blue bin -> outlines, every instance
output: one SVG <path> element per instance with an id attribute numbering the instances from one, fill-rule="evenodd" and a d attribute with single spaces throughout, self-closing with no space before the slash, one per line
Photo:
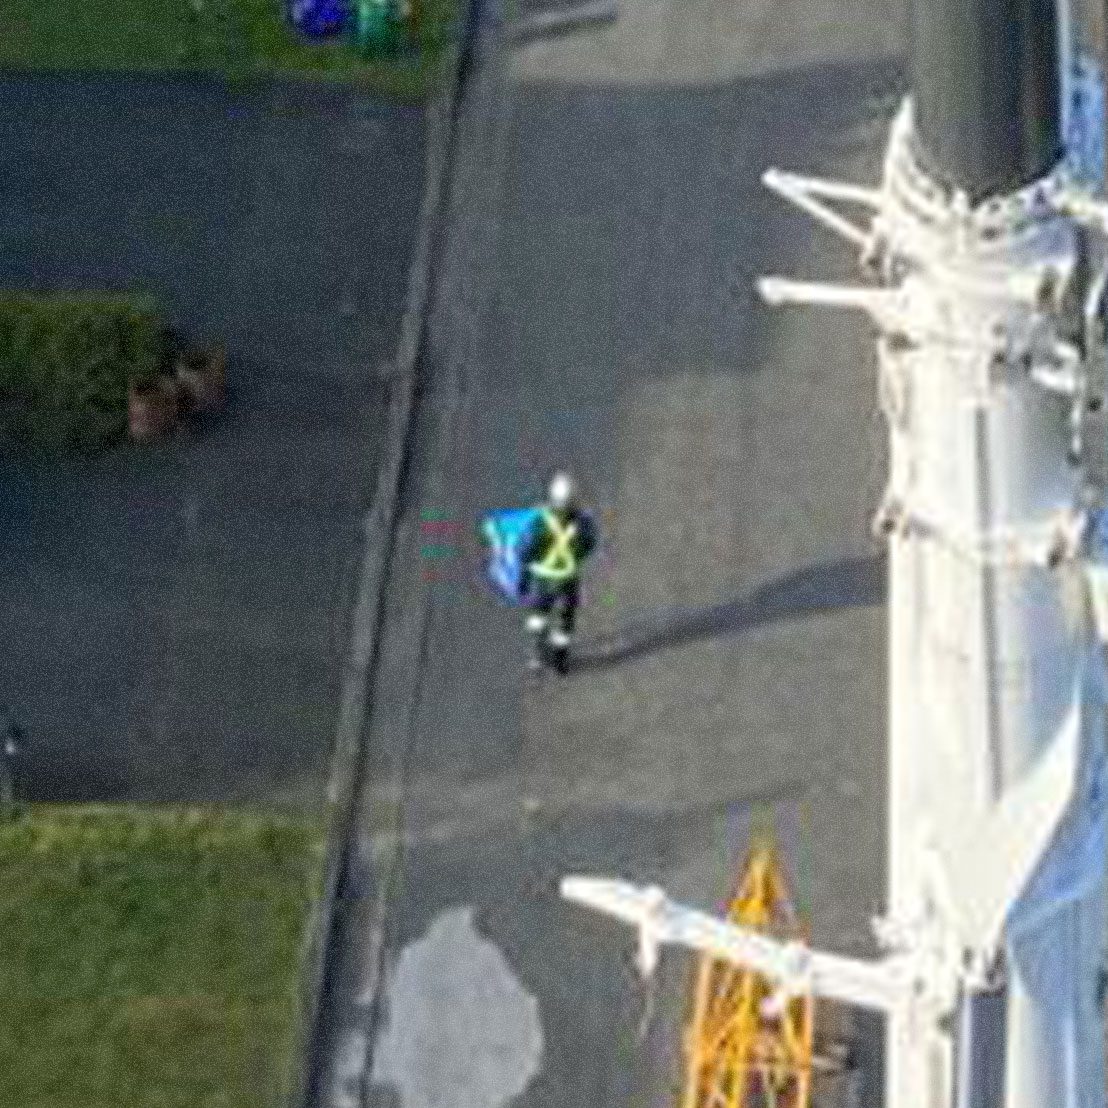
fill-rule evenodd
<path id="1" fill-rule="evenodd" d="M 340 34 L 346 27 L 351 13 L 349 0 L 288 0 L 288 17 L 297 30 L 306 35 L 319 38 Z"/>

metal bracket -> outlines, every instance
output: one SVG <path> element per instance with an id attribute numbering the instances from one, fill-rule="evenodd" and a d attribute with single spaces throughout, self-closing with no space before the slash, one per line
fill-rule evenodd
<path id="1" fill-rule="evenodd" d="M 778 276 L 766 276 L 758 279 L 757 285 L 760 295 L 771 306 L 790 304 L 820 305 L 862 311 L 868 314 L 889 342 L 910 346 L 923 340 L 911 326 L 907 315 L 902 306 L 902 298 L 897 290 L 840 285 L 831 283 L 798 281 Z"/>
<path id="2" fill-rule="evenodd" d="M 1057 212 L 1098 233 L 1108 239 L 1108 203 L 1088 190 L 1071 185 L 1057 191 L 1052 198 L 1052 206 Z"/>
<path id="3" fill-rule="evenodd" d="M 866 229 L 853 224 L 817 198 L 833 199 L 865 206 L 879 213 L 883 206 L 883 193 L 879 190 L 820 178 L 806 177 L 772 168 L 764 172 L 762 180 L 766 186 L 806 212 L 819 222 L 859 248 L 864 253 L 872 252 L 876 240 L 879 236 L 879 229 L 872 227 Z"/>
<path id="4" fill-rule="evenodd" d="M 1038 385 L 1046 391 L 1071 399 L 1080 398 L 1084 391 L 1083 375 L 1080 371 L 1080 356 L 1070 345 L 1056 341 L 1053 345 L 1054 357 L 1049 360 L 1033 362 L 1029 369 L 1029 376 Z"/>
<path id="5" fill-rule="evenodd" d="M 1029 534 L 1019 534 L 1000 530 L 981 536 L 958 536 L 940 522 L 908 507 L 901 497 L 888 490 L 872 522 L 872 532 L 876 538 L 887 539 L 896 533 L 901 536 L 912 535 L 940 541 L 963 556 L 983 564 L 1004 567 L 1027 566 L 1057 570 L 1063 563 L 1075 561 L 1083 555 L 1088 524 L 1088 513 L 1081 511 L 1069 511 L 1050 524 Z"/>
<path id="6" fill-rule="evenodd" d="M 891 340 L 891 336 L 883 335 L 881 339 L 885 348 L 878 360 L 878 397 L 880 406 L 891 427 L 903 430 L 907 428 L 910 418 L 912 391 L 912 380 L 910 372 L 903 365 L 899 356 L 901 352 Z"/>
<path id="7" fill-rule="evenodd" d="M 1084 336 L 1087 356 L 1094 349 L 1103 349 L 1105 342 L 1105 326 L 1108 321 L 1108 305 L 1105 300 L 1108 293 L 1108 265 L 1099 271 L 1088 292 L 1083 312 Z"/>
<path id="8" fill-rule="evenodd" d="M 909 521 L 902 500 L 892 493 L 887 491 L 872 519 L 871 526 L 871 534 L 878 540 L 887 540 L 895 534 L 902 536 L 906 535 L 909 529 Z"/>
<path id="9" fill-rule="evenodd" d="M 870 919 L 871 929 L 879 948 L 885 953 L 904 953 L 912 947 L 917 928 L 906 921 L 889 916 L 875 916 Z"/>
<path id="10" fill-rule="evenodd" d="M 661 938 L 664 924 L 662 917 L 666 903 L 665 891 L 655 885 L 644 890 L 644 912 L 638 928 L 638 946 L 636 958 L 636 965 L 642 978 L 647 981 L 652 979 L 660 959 Z"/>

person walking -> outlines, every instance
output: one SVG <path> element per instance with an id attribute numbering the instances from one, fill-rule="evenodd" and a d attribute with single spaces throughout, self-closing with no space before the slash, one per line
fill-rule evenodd
<path id="1" fill-rule="evenodd" d="M 528 665 L 533 672 L 549 666 L 562 676 L 568 672 L 569 655 L 580 599 L 580 583 L 583 564 L 596 548 L 597 530 L 593 516 L 580 506 L 574 482 L 566 472 L 558 472 L 552 477 L 544 502 L 537 507 L 537 523 L 522 550 L 523 591 L 530 609 L 526 624 L 535 646 Z"/>

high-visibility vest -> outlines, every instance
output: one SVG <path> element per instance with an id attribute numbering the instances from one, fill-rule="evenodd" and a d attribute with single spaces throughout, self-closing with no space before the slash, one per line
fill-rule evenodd
<path id="1" fill-rule="evenodd" d="M 562 524 L 550 509 L 543 509 L 542 519 L 552 537 L 552 541 L 547 552 L 539 562 L 532 564 L 530 568 L 533 575 L 551 583 L 561 583 L 577 575 L 578 561 L 572 547 L 572 542 L 577 537 L 578 525 L 574 522 Z"/>

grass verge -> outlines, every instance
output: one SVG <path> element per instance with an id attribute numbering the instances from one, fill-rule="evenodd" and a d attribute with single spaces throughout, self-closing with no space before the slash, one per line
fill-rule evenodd
<path id="1" fill-rule="evenodd" d="M 0 826 L 0 976 L 0 1103 L 39 1108 L 278 1108 L 294 1086 L 303 947 L 322 862 L 322 828 L 289 816 L 259 812 L 95 806 L 35 807 L 14 823 Z"/>
<path id="2" fill-rule="evenodd" d="M 442 52 L 456 25 L 459 0 L 423 0 L 417 41 L 411 49 L 387 56 L 365 58 L 345 39 L 316 42 L 301 38 L 286 21 L 283 0 L 6 0 L 0 6 L 0 71 L 215 72 L 233 79 L 282 75 L 343 79 L 402 101 L 421 101 L 433 90 L 439 74 Z"/>

